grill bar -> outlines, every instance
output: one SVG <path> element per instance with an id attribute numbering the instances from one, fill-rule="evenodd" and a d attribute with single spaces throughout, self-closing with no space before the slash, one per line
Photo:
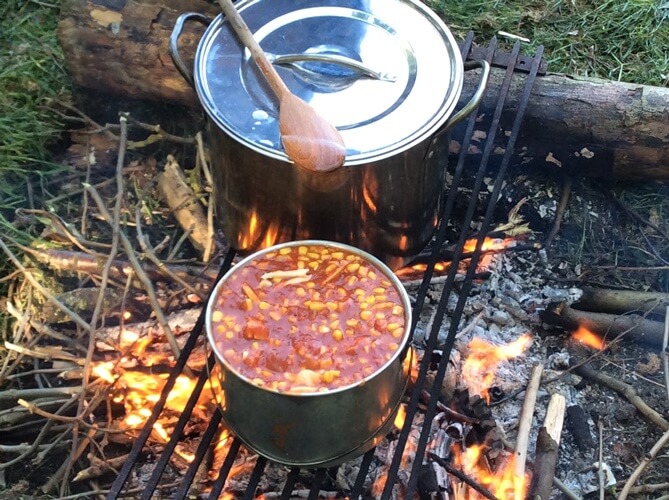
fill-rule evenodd
<path id="1" fill-rule="evenodd" d="M 210 446 L 221 422 L 223 416 L 219 410 L 215 411 L 199 444 L 193 461 L 190 465 L 185 475 L 179 488 L 175 494 L 175 498 L 184 498 L 188 495 L 190 488 L 204 457 Z"/>
<path id="2" fill-rule="evenodd" d="M 135 441 L 126 461 L 121 469 L 108 494 L 108 498 L 118 498 L 129 476 L 137 461 L 146 442 L 165 406 L 169 394 L 173 388 L 179 375 L 183 373 L 190 355 L 204 326 L 205 320 L 205 309 L 203 308 L 185 344 L 179 357 L 164 386 L 159 399 L 156 403 L 152 413 L 139 435 Z M 235 256 L 235 251 L 229 251 L 214 282 L 218 282 L 231 266 Z"/>
<path id="3" fill-rule="evenodd" d="M 434 387 L 439 387 L 445 374 L 456 331 L 472 286 L 484 239 L 491 224 L 493 212 L 511 157 L 536 74 L 544 70 L 541 46 L 533 58 L 519 56 L 520 46 L 517 42 L 510 54 L 498 54 L 496 38 L 485 48 L 472 47 L 473 37 L 471 32 L 461 45 L 463 57 L 485 59 L 489 62 L 508 61 L 505 79 L 500 90 L 496 109 L 491 122 L 465 217 L 459 225 L 460 229 L 451 264 L 424 351 L 424 360 L 429 360 L 437 347 L 438 335 L 443 322 L 449 296 L 453 291 L 459 261 L 469 259 L 466 277 L 462 285 L 445 344 L 439 347 L 443 352 L 437 371 Z M 477 206 L 483 180 L 499 128 L 500 119 L 512 78 L 520 63 L 528 73 L 523 93 L 492 191 L 474 252 L 465 254 L 463 248 Z M 413 334 L 426 298 L 432 276 L 448 231 L 449 223 L 455 224 L 453 214 L 458 190 L 464 182 L 465 161 L 477 120 L 475 110 L 466 122 L 466 128 L 460 152 L 445 199 L 439 227 L 428 252 L 422 254 L 428 264 L 415 298 L 413 321 L 410 329 Z M 112 486 L 108 498 L 113 499 L 123 496 L 123 489 L 137 463 L 154 426 L 164 409 L 170 392 L 183 372 L 204 328 L 204 307 L 164 387 L 151 415 L 134 444 L 125 463 Z M 189 421 L 215 361 L 211 354 L 177 423 L 174 432 L 155 465 L 142 497 L 148 500 L 156 490 Z M 397 479 L 403 453 L 407 443 L 428 371 L 428 362 L 423 362 L 419 368 L 418 378 L 406 407 L 406 420 L 397 437 L 396 447 L 386 477 L 381 498 L 391 498 Z M 222 425 L 220 412 L 216 411 L 199 441 L 195 456 L 173 498 L 187 498 L 193 482 Z M 207 498 L 218 499 L 224 489 L 242 444 L 238 439 L 230 437 L 231 442 L 217 477 Z M 361 498 L 375 455 L 375 450 L 371 450 L 362 457 L 349 499 Z M 243 493 L 243 498 L 254 499 L 269 460 L 258 456 Z M 428 444 L 430 423 L 435 414 L 438 397 L 430 397 L 415 456 L 422 457 Z M 317 499 L 322 486 L 327 477 L 327 469 L 319 469 L 311 473 L 308 498 Z M 279 498 L 289 499 L 301 476 L 299 468 L 292 468 L 287 476 Z M 405 494 L 410 497 L 417 487 L 421 459 L 417 458 L 414 462 Z M 230 251 L 225 257 L 216 283 L 231 266 L 236 252 Z"/>
<path id="4" fill-rule="evenodd" d="M 436 235 L 431 258 L 422 282 L 413 314 L 414 319 L 418 317 L 423 304 L 438 256 L 438 248 L 445 242 L 447 223 L 451 219 L 457 193 L 461 184 L 467 147 L 473 135 L 474 127 L 478 110 L 474 110 L 468 120 L 467 129 L 456 168 L 443 211 L 439 227 Z M 428 363 L 424 362 L 420 366 L 418 375 L 406 412 L 406 419 L 398 437 L 398 443 L 388 472 L 386 481 L 381 498 L 386 499 L 391 497 L 403 455 L 417 410 L 421 392 L 428 372 Z M 423 359 L 430 359 L 437 342 L 437 335 L 443 316 L 443 312 L 434 320 L 432 332 L 428 338 L 424 350 Z M 456 249 L 451 264 L 442 296 L 448 298 L 452 286 L 462 254 Z M 490 63 L 496 48 L 496 38 L 490 44 L 485 59 Z M 473 217 L 473 213 L 464 219 L 462 227 L 467 228 Z M 473 189 L 470 200 L 478 200 L 478 191 Z M 461 247 L 466 237 L 466 231 L 461 231 L 461 241 L 458 246 Z M 447 300 L 441 300 L 439 305 L 440 309 Z M 465 47 L 462 52 L 467 53 L 469 47 Z M 411 331 L 417 327 L 415 320 Z M 487 139 L 492 142 L 493 135 Z"/>
<path id="5" fill-rule="evenodd" d="M 192 392 L 176 425 L 170 440 L 166 445 L 159 459 L 154 468 L 150 478 L 146 485 L 146 489 L 141 496 L 142 500 L 150 500 L 153 491 L 157 486 L 171 456 L 174 452 L 179 441 L 205 384 L 208 380 L 208 375 L 215 363 L 215 359 L 212 353 L 207 362 L 207 369 L 201 373 Z M 201 458 L 196 462 L 199 465 Z"/>
<path id="6" fill-rule="evenodd" d="M 210 500 L 214 500 L 218 499 L 225 485 L 229 473 L 232 468 L 235 459 L 241 446 L 241 442 L 235 438 L 232 442 L 218 476 L 207 499 Z"/>
<path id="7" fill-rule="evenodd" d="M 524 91 L 507 144 L 506 151 L 498 172 L 482 224 L 479 237 L 469 265 L 453 316 L 435 377 L 434 386 L 440 387 L 446 372 L 448 362 L 465 304 L 472 287 L 473 279 L 480 256 L 484 239 L 491 225 L 494 210 L 510 160 L 513 149 L 517 138 L 533 84 L 542 59 L 543 47 L 539 47 L 536 54 L 526 82 Z M 422 457 L 425 452 L 430 424 L 435 415 L 438 397 L 431 397 L 426 412 L 423 427 L 416 452 L 416 456 Z M 506 98 L 511 81 L 511 73 L 507 73 L 501 92 L 504 98 L 499 101 L 494 120 L 490 128 L 494 132 L 498 125 L 501 114 L 503 102 Z M 445 286 L 439 305 L 437 315 L 431 335 L 436 335 L 438 331 L 437 323 L 442 323 L 447 304 L 449 287 Z M 484 158 L 477 177 L 475 192 L 479 191 L 485 172 L 485 166 L 492 150 L 492 141 L 489 140 L 484 151 Z M 409 494 L 415 490 L 418 474 L 418 467 L 421 461 L 415 461 L 408 485 Z M 521 46 L 517 41 L 512 52 L 512 61 L 517 57 Z M 464 241 L 463 236 L 456 247 L 456 253 L 463 247 Z"/>

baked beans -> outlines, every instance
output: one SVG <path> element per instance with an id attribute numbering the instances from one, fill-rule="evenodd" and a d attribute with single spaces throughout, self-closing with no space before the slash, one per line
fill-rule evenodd
<path id="1" fill-rule="evenodd" d="M 325 391 L 358 383 L 381 368 L 398 350 L 405 332 L 405 313 L 399 291 L 380 269 L 359 255 L 338 247 L 315 244 L 287 246 L 263 254 L 234 270 L 218 288 L 211 314 L 213 338 L 218 351 L 232 368 L 256 385 L 284 393 L 304 393 Z"/>

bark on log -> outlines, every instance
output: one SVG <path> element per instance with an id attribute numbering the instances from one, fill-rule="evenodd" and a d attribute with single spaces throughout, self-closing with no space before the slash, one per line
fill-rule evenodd
<path id="1" fill-rule="evenodd" d="M 513 162 L 606 179 L 669 180 L 669 89 L 601 80 L 582 79 L 550 74 L 538 77 L 529 102 Z M 200 106 L 194 92 L 175 68 L 168 53 L 168 41 L 177 16 L 186 11 L 200 12 L 212 18 L 219 13 L 218 6 L 199 0 L 63 0 L 59 36 L 73 80 L 78 85 L 122 96 L 194 106 Z M 203 30 L 199 24 L 191 23 L 185 27 L 179 46 L 182 57 L 187 63 L 191 62 Z M 479 110 L 481 115 L 492 116 L 503 75 L 502 70 L 493 70 L 487 95 Z M 508 131 L 522 92 L 523 78 L 514 78 L 501 125 Z M 478 75 L 467 72 L 460 105 L 470 97 L 479 83 Z M 503 151 L 499 149 L 492 155 L 493 164 L 501 159 Z M 456 128 L 452 151 L 456 147 L 461 126 Z M 482 130 L 486 130 L 484 121 L 479 124 Z"/>
<path id="2" fill-rule="evenodd" d="M 582 297 L 572 307 L 582 310 L 615 314 L 624 314 L 632 312 L 636 312 L 640 313 L 651 312 L 660 314 L 664 316 L 666 306 L 669 305 L 669 293 L 653 292 L 647 292 L 628 290 L 615 290 L 584 287 Z"/>
<path id="3" fill-rule="evenodd" d="M 562 302 L 551 303 L 540 314 L 542 321 L 547 324 L 560 327 L 569 331 L 575 331 L 582 325 L 608 342 L 624 334 L 624 340 L 631 340 L 659 348 L 661 347 L 664 335 L 664 324 L 660 322 L 646 319 L 636 314 L 626 315 L 618 315 L 603 313 L 577 310 Z"/>

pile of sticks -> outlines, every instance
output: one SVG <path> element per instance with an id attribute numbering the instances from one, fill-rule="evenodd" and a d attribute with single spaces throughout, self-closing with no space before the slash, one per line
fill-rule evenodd
<path id="1" fill-rule="evenodd" d="M 193 148 L 198 176 L 207 187 L 208 166 L 201 136 L 180 138 L 164 133 L 160 127 L 142 124 L 123 112 L 118 124 L 101 126 L 75 109 L 65 106 L 64 116 L 84 125 L 87 148 L 83 155 L 87 169 L 76 176 L 84 188 L 60 195 L 59 201 L 80 202 L 79 228 L 57 216 L 57 210 L 25 210 L 17 214 L 20 220 L 39 220 L 48 225 L 52 244 L 42 247 L 21 245 L 6 235 L 0 236 L 0 249 L 16 270 L 4 279 L 10 289 L 2 308 L 14 321 L 5 324 L 0 356 L 0 424 L 0 484 L 5 482 L 5 472 L 27 464 L 34 469 L 63 456 L 62 465 L 40 485 L 43 493 L 66 495 L 73 489 L 89 489 L 88 494 L 105 494 L 97 479 L 122 464 L 124 456 L 108 458 L 106 448 L 112 443 L 129 444 L 142 425 L 130 426 L 122 421 L 124 387 L 120 387 L 116 375 L 131 370 L 142 370 L 142 363 L 150 359 L 151 373 L 168 372 L 178 356 L 186 336 L 194 324 L 210 285 L 218 252 L 213 229 L 213 210 L 208 200 L 209 189 L 196 193 L 171 155 L 157 182 L 157 191 L 169 217 L 182 228 L 182 236 L 173 244 L 168 237 L 153 247 L 143 226 L 147 219 L 146 201 L 138 198 L 133 207 L 129 184 L 134 170 L 142 167 L 126 161 L 127 150 L 142 148 L 156 140 L 176 142 Z M 111 137 L 111 143 L 116 142 L 116 177 L 94 185 L 89 182 L 96 167 L 90 138 L 95 134 Z M 170 265 L 187 239 L 200 256 L 192 261 Z M 133 142 L 128 139 L 129 126 L 150 133 L 145 141 Z M 200 370 L 205 363 L 203 358 L 191 357 L 189 370 Z M 98 374 L 95 367 L 104 362 L 111 366 L 111 377 Z M 88 239 L 95 223 L 101 242 Z M 122 337 L 131 323 L 133 334 L 131 339 Z M 75 280 L 77 284 L 74 290 L 60 291 Z M 152 436 L 153 444 L 163 444 L 160 436 Z M 152 318 L 139 324 L 133 321 Z"/>

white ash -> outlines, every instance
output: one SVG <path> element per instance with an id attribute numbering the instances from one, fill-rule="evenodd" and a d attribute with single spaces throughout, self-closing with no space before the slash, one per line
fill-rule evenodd
<path id="1" fill-rule="evenodd" d="M 576 302 L 582 293 L 577 289 L 562 289 L 547 285 L 545 255 L 531 251 L 522 253 L 502 253 L 494 255 L 485 270 L 491 273 L 490 279 L 475 281 L 458 326 L 446 384 L 464 384 L 459 375 L 470 342 L 475 336 L 495 345 L 506 345 L 527 334 L 533 336 L 532 344 L 522 355 L 499 364 L 493 383 L 509 399 L 491 408 L 500 436 L 505 436 L 510 443 L 515 442 L 519 417 L 532 367 L 537 364 L 544 365 L 543 384 L 538 392 L 527 459 L 534 460 L 534 445 L 552 393 L 559 392 L 567 398 L 567 404 L 587 406 L 585 392 L 574 389 L 579 377 L 563 374 L 569 363 L 569 355 L 563 347 L 549 353 L 539 334 L 543 325 L 539 315 L 551 301 Z M 593 464 L 582 459 L 568 433 L 563 432 L 559 458 L 565 473 L 559 470 L 555 473 L 576 494 L 588 493 L 591 482 Z M 391 435 L 377 446 L 364 487 L 367 498 L 378 498 L 385 484 L 385 476 L 396 451 L 397 440 Z M 414 333 L 413 343 L 420 352 L 436 323 L 436 314 L 445 280 L 436 277 L 430 287 Z M 413 463 L 417 459 L 415 451 L 424 420 L 423 412 L 415 415 L 393 490 L 394 496 L 403 497 Z M 428 464 L 427 453 L 448 457 L 454 440 L 448 432 L 453 423 L 442 413 L 438 413 L 431 424 L 430 435 L 425 456 L 420 458 L 423 464 Z M 340 466 L 332 479 L 335 487 L 341 492 L 349 492 L 356 481 L 362 456 Z M 454 291 L 448 298 L 446 313 L 438 331 L 438 349 L 446 339 L 459 296 Z M 281 486 L 287 470 L 270 462 L 265 469 L 266 477 L 277 481 L 274 485 L 263 482 L 261 490 L 272 491 Z M 449 478 L 438 464 L 429 464 L 434 470 L 443 498 L 449 498 L 445 490 Z M 448 395 L 452 395 L 452 388 L 441 391 L 443 403 L 448 404 Z M 242 474 L 239 483 L 232 481 L 233 490 L 243 485 L 246 474 Z M 406 285 L 412 295 L 416 283 Z"/>

